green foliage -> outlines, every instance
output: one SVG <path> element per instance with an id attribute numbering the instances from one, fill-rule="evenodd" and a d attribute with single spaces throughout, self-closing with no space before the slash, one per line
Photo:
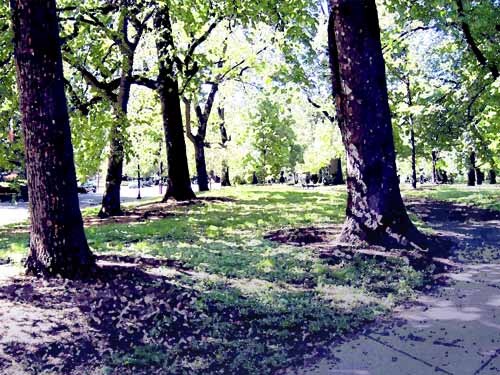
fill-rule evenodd
<path id="1" fill-rule="evenodd" d="M 498 115 L 499 111 L 498 80 L 492 74 L 500 68 L 500 59 L 497 47 L 499 42 L 498 33 L 494 26 L 500 24 L 500 5 L 494 1 L 473 1 L 463 0 L 449 1 L 437 0 L 421 2 L 402 0 L 384 0 L 384 4 L 390 15 L 384 34 L 390 74 L 394 78 L 398 75 L 412 76 L 413 108 L 398 108 L 401 98 L 394 95 L 393 110 L 400 125 L 404 125 L 405 112 L 414 114 L 417 132 L 418 148 L 427 158 L 431 149 L 454 153 L 458 168 L 462 168 L 468 153 L 473 148 L 477 153 L 481 164 L 487 168 L 495 168 L 498 164 L 499 146 Z M 401 50 L 409 50 L 404 55 L 402 60 Z M 463 11 L 458 7 L 461 3 Z"/>
<path id="2" fill-rule="evenodd" d="M 261 181 L 268 175 L 278 177 L 281 170 L 289 170 L 294 171 L 297 164 L 303 161 L 303 150 L 301 146 L 296 143 L 296 136 L 293 130 L 294 121 L 292 117 L 277 103 L 268 98 L 260 99 L 257 107 L 258 113 L 252 119 L 252 127 L 250 135 L 254 151 L 246 160 L 248 171 L 256 171 Z"/>
<path id="3" fill-rule="evenodd" d="M 22 170 L 24 165 L 22 129 L 20 122 L 20 116 L 18 110 L 18 99 L 15 74 L 15 68 L 13 62 L 12 31 L 10 27 L 10 10 L 7 2 L 0 3 L 0 171 L 5 170 Z"/>

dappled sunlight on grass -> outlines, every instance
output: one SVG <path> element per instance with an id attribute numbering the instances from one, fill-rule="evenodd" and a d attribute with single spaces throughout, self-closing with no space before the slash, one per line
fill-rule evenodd
<path id="1" fill-rule="evenodd" d="M 150 256 L 178 261 L 183 269 L 161 266 L 150 268 L 148 272 L 166 277 L 175 287 L 197 291 L 196 300 L 192 306 L 177 307 L 158 321 L 149 343 L 137 346 L 132 352 L 114 353 L 109 359 L 109 366 L 116 368 L 131 366 L 137 368 L 160 367 L 165 374 L 179 373 L 180 369 L 202 373 L 213 373 L 214 369 L 224 369 L 225 373 L 248 373 L 271 374 L 277 369 L 292 365 L 306 353 L 312 354 L 340 335 L 352 330 L 391 308 L 394 303 L 410 296 L 423 282 L 421 274 L 397 260 L 369 261 L 356 256 L 331 266 L 310 248 L 293 246 L 267 240 L 263 236 L 270 231 L 286 228 L 317 226 L 343 223 L 346 195 L 338 189 L 323 189 L 319 191 L 309 191 L 283 186 L 246 186 L 209 192 L 202 197 L 222 197 L 231 199 L 203 201 L 199 204 L 167 207 L 173 216 L 153 221 L 93 226 L 86 229 L 89 244 L 96 254 L 114 254 L 136 256 Z M 25 254 L 28 234 L 7 235 L 0 240 L 0 257 Z M 162 337 L 180 335 L 175 346 L 164 349 Z M 186 331 L 178 331 L 177 322 L 189 315 Z"/>
<path id="2" fill-rule="evenodd" d="M 464 185 L 445 185 L 425 187 L 421 187 L 417 190 L 407 189 L 403 190 L 403 194 L 408 197 L 415 197 L 447 201 L 458 203 L 475 205 L 482 208 L 486 208 L 500 210 L 500 189 L 499 185 L 493 185 L 483 184 L 485 185 L 471 187 Z"/>

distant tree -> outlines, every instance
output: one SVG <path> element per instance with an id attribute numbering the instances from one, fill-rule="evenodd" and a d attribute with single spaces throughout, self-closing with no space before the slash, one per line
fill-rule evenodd
<path id="1" fill-rule="evenodd" d="M 251 170 L 256 170 L 260 181 L 263 181 L 268 174 L 277 177 L 283 169 L 288 169 L 293 170 L 297 164 L 303 161 L 303 149 L 296 141 L 296 136 L 293 130 L 294 119 L 285 113 L 280 104 L 274 102 L 268 98 L 263 98 L 258 105 L 258 113 L 254 116 L 252 124 L 252 130 L 250 135 L 254 151 L 246 161 Z"/>
<path id="2" fill-rule="evenodd" d="M 77 193 L 77 187 L 66 99 L 64 89 L 63 70 L 58 25 L 56 15 L 56 4 L 54 0 L 11 0 L 14 35 L 14 50 L 20 96 L 20 110 L 22 115 L 31 216 L 30 250 L 26 264 L 28 272 L 49 276 L 59 275 L 70 278 L 88 275 L 95 269 L 95 261 L 89 249 L 84 232 Z"/>
<path id="3" fill-rule="evenodd" d="M 425 238 L 410 221 L 401 197 L 395 159 L 395 153 L 385 73 L 377 11 L 375 0 L 330 0 L 329 45 L 334 95 L 337 109 L 337 116 L 347 154 L 347 181 L 348 197 L 346 213 L 347 217 L 340 238 L 342 242 L 375 244 L 389 247 L 410 247 L 419 248 L 425 245 Z"/>
<path id="4" fill-rule="evenodd" d="M 65 59 L 84 81 L 96 94 L 90 98 L 78 96 L 70 81 L 75 79 L 68 80 L 67 85 L 72 103 L 88 118 L 91 105 L 103 100 L 107 101 L 114 117 L 110 127 L 109 152 L 105 191 L 103 197 L 99 217 L 117 216 L 123 213 L 120 206 L 120 191 L 127 143 L 128 111 L 137 50 L 154 11 L 150 9 L 141 12 L 145 4 L 138 2 L 134 3 L 120 2 L 110 3 L 105 5 L 86 2 L 77 2 L 61 11 L 61 19 L 72 26 L 72 32 L 65 37 Z M 103 128 L 102 122 L 98 127 Z M 103 48 L 104 44 L 110 48 Z M 97 139 L 94 143 L 100 143 Z"/>
<path id="5" fill-rule="evenodd" d="M 445 42 L 439 53 L 429 53 L 430 57 L 422 60 L 429 60 L 431 78 L 438 88 L 434 97 L 428 96 L 426 102 L 443 107 L 444 111 L 435 115 L 431 113 L 428 118 L 434 117 L 427 127 L 431 134 L 437 135 L 431 149 L 442 149 L 442 145 L 452 143 L 456 153 L 462 155 L 459 163 L 464 170 L 469 163 L 470 156 L 469 149 L 475 149 L 478 165 L 485 167 L 495 174 L 500 158 L 500 135 L 500 88 L 499 84 L 500 58 L 498 47 L 500 40 L 500 5 L 499 1 L 441 0 L 418 1 L 408 0 L 384 0 L 387 9 L 397 14 L 393 21 L 401 30 L 400 39 L 413 35 L 418 31 L 431 31 Z M 454 135 L 458 127 L 459 136 Z"/>

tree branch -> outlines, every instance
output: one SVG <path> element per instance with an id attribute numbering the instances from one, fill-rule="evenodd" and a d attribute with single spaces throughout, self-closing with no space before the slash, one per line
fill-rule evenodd
<path id="1" fill-rule="evenodd" d="M 462 0 L 455 0 L 458 8 L 458 14 L 461 21 L 461 27 L 466 41 L 480 65 L 489 69 L 494 79 L 498 78 L 500 75 L 498 67 L 493 64 L 489 62 L 485 56 L 479 48 L 473 36 L 469 25 L 466 21 L 464 8 Z"/>

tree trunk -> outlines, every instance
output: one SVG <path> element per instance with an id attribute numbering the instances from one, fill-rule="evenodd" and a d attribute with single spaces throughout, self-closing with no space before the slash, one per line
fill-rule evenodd
<path id="1" fill-rule="evenodd" d="M 395 153 L 385 74 L 385 69 L 381 46 L 377 11 L 375 0 L 330 0 L 331 10 L 329 26 L 329 46 L 333 85 L 339 125 L 347 154 L 347 185 L 348 197 L 346 214 L 347 218 L 339 238 L 340 242 L 372 244 L 388 247 L 409 247 L 419 249 L 426 246 L 426 238 L 416 228 L 409 219 L 400 194 L 395 157 Z"/>
<path id="2" fill-rule="evenodd" d="M 468 180 L 467 185 L 470 186 L 475 186 L 476 182 L 476 171 L 475 173 L 476 168 L 475 163 L 476 165 L 476 155 L 474 151 L 472 151 L 470 155 L 469 162 L 470 163 L 469 167 L 468 176 Z"/>
<path id="3" fill-rule="evenodd" d="M 342 166 L 341 159 L 339 158 L 335 158 L 337 159 L 334 159 L 335 166 L 334 170 L 334 174 L 333 185 L 341 185 L 345 184 L 345 182 L 343 176 Z"/>
<path id="4" fill-rule="evenodd" d="M 120 204 L 120 192 L 122 179 L 124 155 L 124 151 L 121 133 L 116 124 L 111 130 L 111 137 L 110 154 L 108 160 L 108 165 L 106 177 L 106 185 L 105 192 L 103 196 L 101 208 L 98 215 L 99 217 L 103 218 L 111 216 L 118 216 L 123 215 Z"/>
<path id="5" fill-rule="evenodd" d="M 500 76 L 499 68 L 494 64 L 496 63 L 488 61 L 486 57 L 480 49 L 474 38 L 470 27 L 466 20 L 464 5 L 462 0 L 455 0 L 457 7 L 460 22 L 463 34 L 468 45 L 474 55 L 481 66 L 488 68 L 491 73 L 493 78 L 496 79 Z"/>
<path id="6" fill-rule="evenodd" d="M 226 161 L 223 161 L 222 166 L 222 175 L 221 186 L 225 187 L 230 186 L 231 186 L 229 172 L 229 166 L 228 166 Z"/>
<path id="7" fill-rule="evenodd" d="M 159 36 L 157 42 L 157 47 L 159 71 L 158 82 L 159 85 L 158 92 L 160 99 L 166 144 L 168 167 L 168 184 L 166 193 L 163 200 L 166 201 L 170 198 L 181 201 L 195 199 L 196 197 L 191 187 L 182 119 L 178 83 L 172 55 L 172 51 L 174 48 L 169 10 L 167 6 L 163 5 L 156 13 L 155 22 L 156 29 L 159 30 Z"/>
<path id="8" fill-rule="evenodd" d="M 256 172 L 253 172 L 252 179 L 252 183 L 253 185 L 257 185 L 259 183 Z"/>
<path id="9" fill-rule="evenodd" d="M 489 172 L 489 178 L 490 184 L 496 184 L 496 171 L 493 169 L 492 168 Z"/>
<path id="10" fill-rule="evenodd" d="M 103 197 L 101 209 L 99 213 L 99 217 L 119 216 L 123 214 L 120 205 L 120 192 L 122 179 L 124 159 L 124 147 L 125 137 L 128 119 L 127 117 L 131 86 L 131 78 L 133 71 L 133 53 L 132 56 L 125 56 L 122 66 L 122 73 L 117 101 L 114 105 L 115 111 L 117 115 L 117 121 L 111 129 L 111 138 L 110 153 L 108 161 L 108 166 L 106 178 L 106 189 Z"/>
<path id="11" fill-rule="evenodd" d="M 209 191 L 208 179 L 208 175 L 206 167 L 205 149 L 205 145 L 203 140 L 196 138 L 196 142 L 193 143 L 195 148 L 195 158 L 197 173 L 197 178 L 199 190 L 201 192 L 205 191 Z"/>
<path id="12" fill-rule="evenodd" d="M 484 173 L 479 169 L 481 168 L 476 168 L 476 177 L 477 185 L 482 185 L 484 180 Z"/>
<path id="13" fill-rule="evenodd" d="M 30 248 L 26 264 L 27 272 L 48 276 L 59 275 L 70 278 L 87 276 L 95 270 L 95 260 L 89 249 L 84 232 L 77 192 L 77 186 L 66 99 L 64 90 L 62 61 L 56 11 L 56 4 L 54 0 L 11 0 L 12 19 L 14 30 L 15 57 L 20 97 L 20 110 L 22 114 L 31 218 Z"/>
<path id="14" fill-rule="evenodd" d="M 432 156 L 432 182 L 433 184 L 437 184 L 438 182 L 437 170 L 436 166 L 437 160 L 437 151 L 435 151 L 433 150 L 431 154 Z"/>
<path id="15" fill-rule="evenodd" d="M 411 165 L 412 171 L 411 184 L 414 190 L 417 188 L 417 181 L 416 160 L 416 153 L 415 140 L 415 136 L 413 127 L 413 123 L 412 123 L 410 132 L 411 150 L 412 155 L 411 156 Z"/>
<path id="16" fill-rule="evenodd" d="M 416 149 L 415 140 L 414 123 L 414 119 L 412 114 L 409 115 L 410 133 L 411 155 L 411 167 L 412 169 L 411 184 L 414 190 L 417 188 L 417 183 L 416 160 Z M 411 90 L 411 86 L 410 77 L 408 76 L 406 81 L 407 95 L 408 105 L 411 107 L 413 104 L 413 100 Z"/>

